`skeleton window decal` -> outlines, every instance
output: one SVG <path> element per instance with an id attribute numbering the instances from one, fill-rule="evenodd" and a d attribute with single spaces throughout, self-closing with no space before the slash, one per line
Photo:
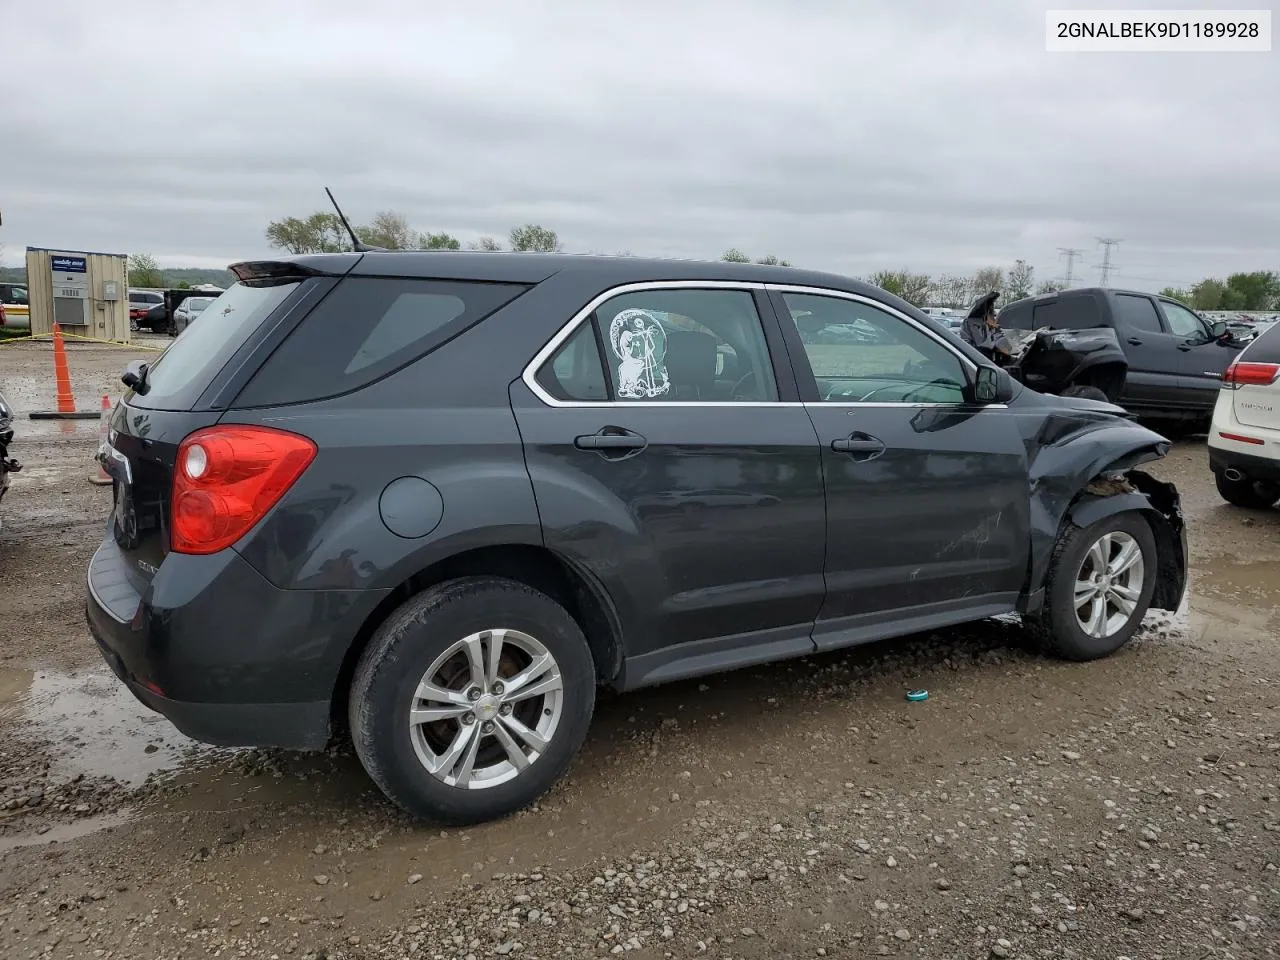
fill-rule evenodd
<path id="1" fill-rule="evenodd" d="M 610 324 L 608 342 L 619 361 L 617 369 L 617 396 L 626 399 L 649 399 L 667 394 L 671 386 L 665 365 L 666 351 L 666 332 L 656 317 L 646 310 L 632 308 L 621 311 Z"/>

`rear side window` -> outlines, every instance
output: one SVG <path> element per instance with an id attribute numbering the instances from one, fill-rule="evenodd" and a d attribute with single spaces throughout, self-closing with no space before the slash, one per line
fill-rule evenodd
<path id="1" fill-rule="evenodd" d="M 538 371 L 536 379 L 540 386 L 555 399 L 563 401 L 608 401 L 609 391 L 593 323 L 580 324 L 577 330 Z"/>
<path id="2" fill-rule="evenodd" d="M 517 284 L 359 277 L 344 279 L 314 308 L 277 348 L 237 398 L 236 406 L 258 406 L 312 401 L 339 395 L 361 388 L 413 361 L 511 301 L 529 287 Z M 207 311 L 216 317 L 217 305 L 212 303 Z"/>
<path id="3" fill-rule="evenodd" d="M 130 403 L 143 408 L 178 410 L 190 409 L 211 380 L 262 321 L 296 290 L 299 283 L 293 281 L 251 286 L 237 283 L 208 305 L 202 323 L 188 326 L 147 370 L 147 394 L 136 396 Z"/>
<path id="4" fill-rule="evenodd" d="M 1116 297 L 1117 320 L 1120 324 L 1154 332 L 1163 332 L 1159 316 L 1151 299 L 1146 297 L 1119 293 Z"/>
<path id="5" fill-rule="evenodd" d="M 1034 308 L 1033 315 L 1034 328 L 1050 327 L 1056 329 L 1075 330 L 1093 328 L 1102 325 L 1101 316 L 1097 301 L 1090 296 L 1064 297 L 1064 298 L 1038 305 Z"/>

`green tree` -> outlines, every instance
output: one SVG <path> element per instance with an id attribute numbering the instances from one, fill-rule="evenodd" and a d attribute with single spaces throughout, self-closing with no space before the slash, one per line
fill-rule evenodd
<path id="1" fill-rule="evenodd" d="M 1002 292 L 1006 303 L 1022 299 L 1030 295 L 1032 288 L 1034 273 L 1034 268 L 1024 260 L 1018 258 L 1007 274 L 1006 289 Z"/>
<path id="2" fill-rule="evenodd" d="M 127 258 L 127 282 L 130 287 L 159 288 L 165 286 L 163 275 L 156 261 L 150 254 L 141 253 L 132 255 Z"/>
<path id="3" fill-rule="evenodd" d="M 175 285 L 175 289 L 185 290 L 186 289 L 190 289 L 192 285 L 188 280 L 183 279 L 178 281 Z"/>
<path id="4" fill-rule="evenodd" d="M 509 238 L 512 250 L 526 252 L 543 252 L 552 253 L 562 251 L 562 246 L 555 231 L 537 224 L 527 224 L 512 229 Z"/>
<path id="5" fill-rule="evenodd" d="M 781 259 L 773 255 L 768 255 L 755 261 L 757 264 L 768 265 L 791 266 L 792 265 L 789 261 Z"/>
<path id="6" fill-rule="evenodd" d="M 1035 290 L 1035 295 L 1046 295 L 1058 292 L 1066 288 L 1062 282 L 1055 280 L 1047 280 L 1038 285 Z"/>
<path id="7" fill-rule="evenodd" d="M 935 282 L 932 293 L 937 305 L 955 308 L 968 305 L 969 299 L 970 281 L 966 278 L 954 275 L 944 275 Z"/>
<path id="8" fill-rule="evenodd" d="M 971 302 L 992 291 L 1003 291 L 1005 284 L 1004 271 L 998 267 L 988 267 L 976 271 L 970 281 L 969 300 Z"/>
<path id="9" fill-rule="evenodd" d="M 908 270 L 904 269 L 899 271 L 883 270 L 874 273 L 869 280 L 870 283 L 916 306 L 926 305 L 932 290 L 932 281 L 928 275 L 912 273 Z"/>
<path id="10" fill-rule="evenodd" d="M 500 242 L 496 239 L 490 236 L 483 236 L 478 240 L 468 244 L 469 249 L 488 252 L 492 252 L 501 251 L 503 248 Z"/>
<path id="11" fill-rule="evenodd" d="M 1165 287 L 1158 292 L 1160 296 L 1179 301 L 1186 304 L 1190 304 L 1193 299 L 1191 291 L 1173 287 Z"/>
<path id="12" fill-rule="evenodd" d="M 443 232 L 433 233 L 427 232 L 419 235 L 417 245 L 419 249 L 428 250 L 458 250 L 462 248 L 458 239 L 449 234 Z"/>
<path id="13" fill-rule="evenodd" d="M 355 231 L 363 243 L 391 250 L 405 250 L 415 248 L 418 236 L 410 227 L 407 219 L 403 214 L 393 211 L 381 211 L 376 214 L 370 224 L 356 227 Z"/>
<path id="14" fill-rule="evenodd" d="M 304 219 L 289 217 L 270 222 L 265 232 L 268 243 L 274 248 L 284 249 L 290 253 L 299 254 L 348 251 L 353 248 L 339 218 L 333 213 L 317 212 Z"/>
<path id="15" fill-rule="evenodd" d="M 1227 290 L 1222 281 L 1212 278 L 1207 278 L 1192 286 L 1190 291 L 1191 299 L 1190 304 L 1194 309 L 1206 311 L 1229 309 L 1225 302 Z"/>
<path id="16" fill-rule="evenodd" d="M 751 263 L 749 255 L 736 248 L 730 248 L 721 256 L 721 260 L 725 262 L 742 263 Z"/>
<path id="17" fill-rule="evenodd" d="M 1267 271 L 1255 271 L 1248 273 L 1235 273 L 1227 277 L 1226 284 L 1228 299 L 1232 301 L 1229 309 L 1256 311 L 1271 309 L 1280 296 L 1280 279 L 1275 272 Z"/>

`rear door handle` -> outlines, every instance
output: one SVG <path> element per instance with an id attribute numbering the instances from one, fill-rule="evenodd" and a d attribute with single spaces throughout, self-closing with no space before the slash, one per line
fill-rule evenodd
<path id="1" fill-rule="evenodd" d="M 1127 342 L 1131 345 L 1142 345 L 1143 341 L 1139 338 L 1135 337 L 1128 337 Z"/>
<path id="2" fill-rule="evenodd" d="M 630 431 L 607 427 L 594 434 L 578 436 L 573 443 L 578 449 L 598 451 L 605 458 L 612 458 L 618 454 L 627 455 L 641 451 L 647 447 L 647 440 L 642 436 Z"/>

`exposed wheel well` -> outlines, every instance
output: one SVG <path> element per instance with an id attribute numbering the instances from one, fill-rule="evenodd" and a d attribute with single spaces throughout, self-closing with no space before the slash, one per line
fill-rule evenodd
<path id="1" fill-rule="evenodd" d="M 1128 367 L 1120 363 L 1101 363 L 1081 371 L 1072 380 L 1072 385 L 1083 386 L 1092 386 L 1102 390 L 1112 403 L 1119 397 L 1122 390 Z"/>
<path id="2" fill-rule="evenodd" d="M 544 547 L 513 544 L 480 548 L 449 557 L 417 573 L 395 588 L 375 609 L 365 621 L 347 652 L 337 678 L 332 698 L 332 717 L 336 727 L 345 723 L 348 695 L 355 668 L 370 639 L 387 616 L 410 597 L 441 582 L 468 576 L 497 576 L 521 582 L 549 596 L 564 607 L 583 630 L 596 665 L 598 682 L 609 685 L 619 675 L 621 664 L 621 627 L 603 588 L 592 582 L 590 576 Z"/>

